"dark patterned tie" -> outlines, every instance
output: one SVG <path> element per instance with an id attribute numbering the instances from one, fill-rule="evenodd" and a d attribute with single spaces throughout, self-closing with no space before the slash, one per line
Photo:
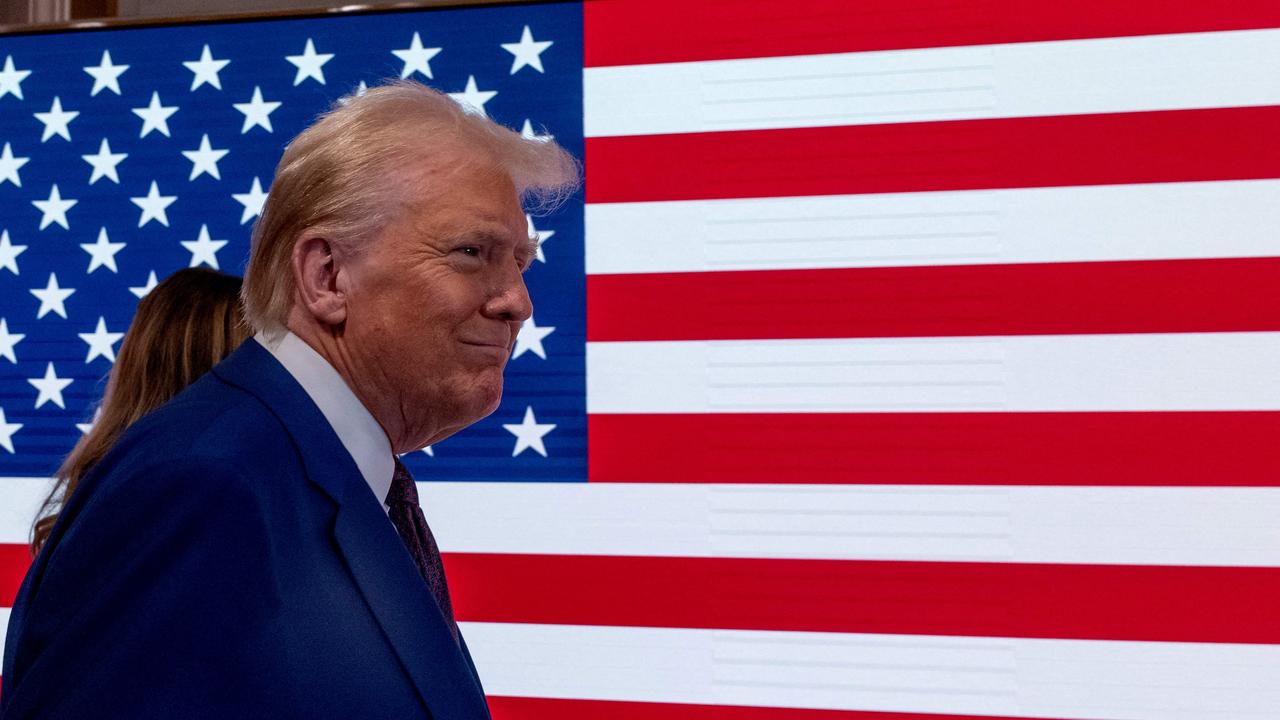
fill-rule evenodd
<path id="1" fill-rule="evenodd" d="M 440 552 L 420 506 L 417 490 L 412 476 L 398 458 L 396 458 L 393 479 L 386 501 L 389 511 L 389 517 L 434 596 L 456 642 L 459 642 L 459 632 L 454 617 Z"/>

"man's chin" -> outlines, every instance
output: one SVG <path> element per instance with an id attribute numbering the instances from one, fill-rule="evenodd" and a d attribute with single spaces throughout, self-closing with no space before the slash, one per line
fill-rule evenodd
<path id="1" fill-rule="evenodd" d="M 502 397 L 502 388 L 500 384 L 494 393 L 493 391 L 492 398 L 485 403 L 483 413 L 479 416 L 482 418 L 490 416 L 499 408 Z"/>
<path id="2" fill-rule="evenodd" d="M 492 415 L 500 407 L 504 385 L 501 371 L 493 372 L 494 377 L 487 377 L 476 384 L 472 401 L 468 405 L 473 411 L 469 414 L 474 416 L 473 422 Z"/>

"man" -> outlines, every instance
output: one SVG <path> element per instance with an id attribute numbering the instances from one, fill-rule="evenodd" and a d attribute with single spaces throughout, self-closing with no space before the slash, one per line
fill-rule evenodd
<path id="1" fill-rule="evenodd" d="M 489 718 L 480 681 L 453 616 L 438 551 L 417 505 L 413 481 L 394 457 L 438 441 L 494 411 L 501 397 L 503 368 L 521 324 L 533 312 L 522 277 L 537 249 L 528 234 L 520 199 L 552 204 L 574 188 L 578 170 L 572 158 L 552 143 L 527 141 L 420 85 L 401 82 L 350 99 L 300 135 L 286 150 L 255 233 L 243 291 L 247 319 L 259 334 L 169 404 L 135 424 L 84 480 L 67 505 L 24 583 L 13 610 L 4 661 L 0 714 L 6 720 L 33 718 Z"/>

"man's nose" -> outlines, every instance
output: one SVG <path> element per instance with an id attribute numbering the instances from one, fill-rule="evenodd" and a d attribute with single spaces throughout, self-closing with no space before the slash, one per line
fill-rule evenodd
<path id="1" fill-rule="evenodd" d="M 517 271 L 508 275 L 499 285 L 497 290 L 486 304 L 486 311 L 490 316 L 509 321 L 517 321 L 522 322 L 530 318 L 534 310 L 522 273 Z"/>

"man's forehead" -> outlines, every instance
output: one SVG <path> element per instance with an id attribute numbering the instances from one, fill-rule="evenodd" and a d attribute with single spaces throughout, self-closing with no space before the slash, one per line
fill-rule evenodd
<path id="1" fill-rule="evenodd" d="M 439 229 L 443 225 L 450 226 L 455 233 L 471 228 L 486 229 L 492 232 L 527 235 L 525 216 L 513 183 L 505 173 L 490 173 L 481 168 L 454 168 L 420 174 L 405 185 L 400 209 L 402 217 L 420 230 Z"/>
<path id="2" fill-rule="evenodd" d="M 482 199 L 471 196 L 461 202 L 450 202 L 450 197 L 436 197 L 404 208 L 401 217 L 401 227 L 407 227 L 413 234 L 421 237 L 491 243 L 522 244 L 528 242 L 530 235 L 525 216 L 514 199 L 509 204 L 496 201 L 486 202 Z"/>

